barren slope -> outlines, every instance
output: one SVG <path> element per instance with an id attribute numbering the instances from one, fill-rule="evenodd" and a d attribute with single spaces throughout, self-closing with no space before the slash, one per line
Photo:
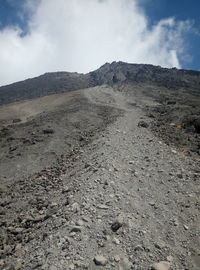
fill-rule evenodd
<path id="1" fill-rule="evenodd" d="M 126 94 L 109 87 L 96 87 L 83 90 L 70 97 L 71 101 L 55 108 L 50 112 L 35 116 L 25 123 L 20 123 L 8 128 L 7 132 L 13 132 L 20 138 L 27 136 L 30 141 L 36 137 L 44 141 L 26 147 L 19 142 L 16 149 L 1 157 L 1 169 L 7 167 L 1 175 L 3 183 L 1 190 L 2 194 L 1 213 L 1 234 L 2 258 L 0 262 L 3 269 L 41 269 L 45 270 L 70 269 L 116 269 L 120 270 L 131 269 L 183 269 L 200 269 L 199 236 L 199 168 L 199 157 L 192 158 L 179 149 L 172 148 L 153 135 L 148 126 L 152 119 L 145 115 L 142 109 L 146 106 L 156 105 L 153 99 Z M 27 153 L 35 153 L 39 159 L 33 160 L 34 170 L 26 171 L 22 166 L 17 172 L 9 167 L 24 163 L 31 168 L 31 163 L 26 157 Z M 53 158 L 49 160 L 50 151 L 54 151 L 59 160 Z M 4 141 L 7 135 L 3 139 L 5 152 L 9 145 Z M 42 132 L 53 128 L 55 133 Z M 152 266 L 155 262 L 166 261 L 157 265 Z M 69 142 L 72 148 L 64 149 Z M 48 160 L 41 164 L 41 158 Z M 10 142 L 17 143 L 12 138 Z"/>

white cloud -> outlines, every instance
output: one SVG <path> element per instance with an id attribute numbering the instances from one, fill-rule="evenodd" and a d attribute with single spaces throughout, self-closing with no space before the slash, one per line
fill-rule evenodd
<path id="1" fill-rule="evenodd" d="M 183 53 L 184 47 L 184 31 L 189 29 L 190 25 L 188 21 L 182 22 L 177 22 L 172 18 L 162 20 L 149 29 L 146 16 L 137 5 L 137 0 L 44 0 L 36 1 L 37 5 L 33 5 L 33 0 L 27 0 L 25 8 L 29 11 L 33 13 L 29 22 L 29 30 L 27 35 L 23 36 L 21 30 L 16 28 L 6 28 L 0 31 L 0 85 L 11 83 L 15 81 L 38 75 L 45 72 L 61 70 L 83 72 L 88 72 L 97 68 L 106 62 L 120 61 L 139 63 L 149 63 L 166 67 L 180 67 L 179 54 Z"/>

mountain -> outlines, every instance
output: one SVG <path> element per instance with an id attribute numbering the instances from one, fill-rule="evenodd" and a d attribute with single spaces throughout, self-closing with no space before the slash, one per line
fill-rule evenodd
<path id="1" fill-rule="evenodd" d="M 6 86 L 0 88 L 0 245 L 0 270 L 29 270 L 36 269 L 60 270 L 67 269 L 93 270 L 108 269 L 113 270 L 150 269 L 154 270 L 185 269 L 200 270 L 199 234 L 200 214 L 199 193 L 200 159 L 200 72 L 174 69 L 168 69 L 150 65 L 130 64 L 119 62 L 113 62 L 87 74 L 70 73 L 66 72 L 47 73 L 38 77 Z"/>
<path id="2" fill-rule="evenodd" d="M 110 64 L 107 63 L 95 71 L 85 74 L 62 72 L 47 73 L 35 78 L 26 80 L 5 86 L 0 87 L 0 105 L 6 104 L 18 101 L 40 97 L 52 94 L 61 93 L 106 84 L 110 85 L 117 84 L 124 82 L 139 83 L 146 83 L 173 89 L 182 88 L 188 88 L 195 93 L 199 94 L 200 82 L 200 72 L 188 70 L 179 70 L 175 68 L 169 69 L 151 65 L 135 64 L 129 64 L 122 62 L 114 62 Z"/>

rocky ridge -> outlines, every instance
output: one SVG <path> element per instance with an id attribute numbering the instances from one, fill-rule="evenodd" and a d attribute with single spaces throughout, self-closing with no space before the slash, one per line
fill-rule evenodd
<path id="1" fill-rule="evenodd" d="M 26 80 L 9 85 L 0 87 L 0 105 L 7 104 L 13 102 L 27 99 L 40 97 L 51 94 L 60 93 L 107 84 L 111 85 L 124 82 L 141 83 L 146 83 L 173 89 L 186 88 L 190 91 L 199 95 L 200 95 L 200 71 L 184 70 L 179 70 L 175 68 L 169 69 L 151 65 L 143 64 L 130 64 L 122 62 L 114 62 L 110 64 L 108 62 L 95 71 L 85 74 L 62 72 L 54 72 L 45 74 L 35 78 Z"/>

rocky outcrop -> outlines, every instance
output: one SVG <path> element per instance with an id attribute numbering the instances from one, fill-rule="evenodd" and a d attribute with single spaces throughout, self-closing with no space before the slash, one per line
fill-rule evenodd
<path id="1" fill-rule="evenodd" d="M 183 70 L 179 70 L 175 68 L 169 69 L 151 65 L 141 64 L 130 64 L 122 62 L 114 62 L 110 64 L 108 62 L 96 70 L 87 74 L 72 73 L 66 72 L 61 72 L 47 73 L 38 77 L 19 82 L 9 85 L 0 87 L 0 105 L 22 100 L 35 98 L 53 94 L 66 92 L 106 84 L 112 85 L 124 82 L 139 83 L 146 83 L 173 89 L 184 88 L 189 89 L 195 93 L 200 94 L 200 71 Z"/>

